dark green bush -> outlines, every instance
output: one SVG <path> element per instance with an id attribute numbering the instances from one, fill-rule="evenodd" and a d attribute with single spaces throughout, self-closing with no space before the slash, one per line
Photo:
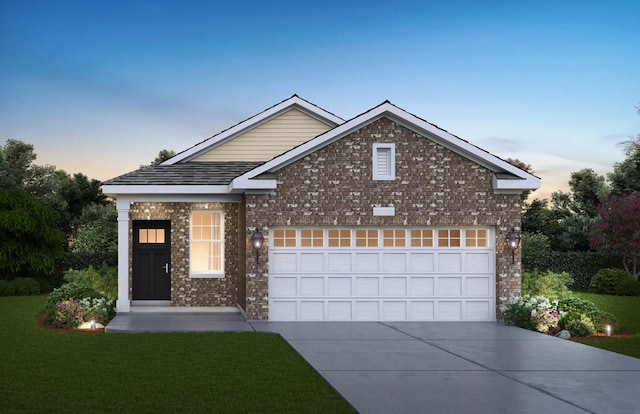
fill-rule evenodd
<path id="1" fill-rule="evenodd" d="M 40 293 L 47 293 L 51 292 L 52 288 L 51 285 L 47 279 L 43 277 L 34 277 L 33 279 L 38 283 L 40 291 Z"/>
<path id="2" fill-rule="evenodd" d="M 627 296 L 636 296 L 640 294 L 640 284 L 629 274 L 623 270 L 619 269 L 602 269 L 594 276 L 591 282 L 590 287 L 594 293 Z"/>
<path id="3" fill-rule="evenodd" d="M 86 286 L 73 283 L 67 283 L 58 288 L 53 290 L 49 295 L 45 303 L 46 322 L 50 324 L 55 316 L 56 308 L 55 306 L 57 302 L 62 302 L 74 298 L 79 300 L 81 299 L 88 298 L 92 299 L 101 297 L 101 295 L 91 288 Z"/>
<path id="4" fill-rule="evenodd" d="M 591 336 L 595 333 L 595 329 L 593 324 L 588 318 L 583 315 L 583 318 L 574 320 L 571 320 L 566 323 L 565 328 L 567 330 L 571 333 L 572 336 L 581 337 L 586 337 Z"/>
<path id="5" fill-rule="evenodd" d="M 522 266 L 524 270 L 531 272 L 537 270 L 544 272 L 550 269 L 551 263 L 551 252 L 550 241 L 547 235 L 536 233 L 525 233 L 522 234 Z"/>
<path id="6" fill-rule="evenodd" d="M 583 251 L 569 252 L 552 251 L 550 257 L 551 263 L 550 270 L 557 273 L 568 272 L 574 280 L 573 289 L 584 290 L 588 289 L 592 278 L 600 269 L 607 268 L 613 268 L 617 266 L 616 258 L 606 256 L 598 252 Z"/>
<path id="7" fill-rule="evenodd" d="M 522 273 L 522 294 L 528 294 L 533 297 L 543 296 L 551 300 L 555 300 L 571 294 L 571 291 L 567 288 L 573 281 L 568 273 L 563 273 L 557 274 L 549 271 L 543 272 L 536 270 L 530 272 L 526 271 Z"/>
<path id="8" fill-rule="evenodd" d="M 14 289 L 14 295 L 20 296 L 21 295 L 35 295 L 40 293 L 40 288 L 38 282 L 31 278 L 20 277 L 15 279 L 10 282 Z"/>
<path id="9" fill-rule="evenodd" d="M 4 280 L 0 280 L 0 297 L 3 296 L 13 296 L 15 291 L 13 286 L 11 283 Z"/>
<path id="10" fill-rule="evenodd" d="M 559 300 L 558 305 L 558 310 L 569 313 L 569 312 L 573 312 L 584 315 L 591 320 L 597 332 L 604 332 L 605 325 L 610 325 L 615 329 L 617 326 L 617 320 L 614 315 L 599 309 L 596 305 L 589 301 L 581 299 L 575 296 L 568 296 Z"/>
<path id="11" fill-rule="evenodd" d="M 75 270 L 71 269 L 66 272 L 64 278 L 65 281 L 88 287 L 92 289 L 108 300 L 115 300 L 117 297 L 117 268 L 108 266 L 104 264 L 97 269 L 90 265 L 88 268 L 81 270 Z"/>

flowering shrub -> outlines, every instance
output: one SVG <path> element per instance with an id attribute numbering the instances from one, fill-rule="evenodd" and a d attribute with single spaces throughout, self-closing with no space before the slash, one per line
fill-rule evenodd
<path id="1" fill-rule="evenodd" d="M 558 301 L 551 302 L 544 296 L 532 297 L 528 295 L 521 297 L 511 298 L 509 307 L 504 312 L 504 319 L 506 324 L 553 335 L 559 331 L 559 321 L 562 315 L 558 310 Z"/>
<path id="2" fill-rule="evenodd" d="M 52 325 L 59 328 L 67 328 L 69 329 L 77 327 L 84 322 L 84 316 L 87 310 L 86 306 L 78 300 L 72 298 L 66 301 L 58 302 L 55 305 L 56 309 L 54 319 L 53 317 Z"/>
<path id="3" fill-rule="evenodd" d="M 88 322 L 92 320 L 106 325 L 113 317 L 115 313 L 114 303 L 103 298 L 85 298 L 78 300 L 74 298 L 55 303 L 54 315 L 51 324 L 56 327 L 61 328 L 75 328 L 84 322 Z"/>

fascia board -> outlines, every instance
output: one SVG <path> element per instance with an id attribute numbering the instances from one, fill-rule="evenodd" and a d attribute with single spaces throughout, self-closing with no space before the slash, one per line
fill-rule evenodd
<path id="1" fill-rule="evenodd" d="M 174 194 L 229 194 L 229 185 L 103 185 L 102 190 L 104 194 L 111 196 L 116 196 L 120 194 L 165 194 L 169 195 Z"/>
<path id="2" fill-rule="evenodd" d="M 222 143 L 246 131 L 256 127 L 266 122 L 281 113 L 294 108 L 299 109 L 303 112 L 332 127 L 344 123 L 343 119 L 312 104 L 296 96 L 294 96 L 226 130 L 163 162 L 159 165 L 172 165 L 181 162 L 187 161 L 195 157 L 202 152 Z"/>
<path id="3" fill-rule="evenodd" d="M 532 190 L 540 188 L 541 181 L 538 177 L 532 176 L 528 178 L 522 179 L 500 179 L 495 176 L 493 178 L 493 188 L 496 190 Z"/>
<path id="4" fill-rule="evenodd" d="M 113 197 L 116 198 L 118 205 L 122 204 L 123 206 L 132 202 L 214 202 L 237 203 L 241 202 L 242 198 L 241 194 L 118 194 Z"/>
<path id="5" fill-rule="evenodd" d="M 273 190 L 277 188 L 277 181 L 269 179 L 254 179 L 238 177 L 232 181 L 229 185 L 229 190 L 230 192 L 246 190 Z"/>

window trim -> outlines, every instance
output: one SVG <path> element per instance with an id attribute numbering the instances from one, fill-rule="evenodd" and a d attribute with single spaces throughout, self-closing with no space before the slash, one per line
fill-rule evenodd
<path id="1" fill-rule="evenodd" d="M 372 149 L 372 180 L 395 180 L 395 143 L 374 143 Z M 378 154 L 380 150 L 386 150 L 390 150 L 390 159 L 389 168 L 387 174 L 380 174 L 378 171 Z"/>
<path id="2" fill-rule="evenodd" d="M 223 209 L 195 209 L 190 212 L 189 217 L 189 278 L 215 278 L 220 279 L 225 277 L 225 247 L 226 242 L 225 231 L 225 217 Z M 194 271 L 191 266 L 192 260 L 192 250 L 193 242 L 192 238 L 193 218 L 193 213 L 203 213 L 201 212 L 214 213 L 220 213 L 220 228 L 221 260 L 221 270 L 217 271 L 205 270 L 207 271 Z"/>

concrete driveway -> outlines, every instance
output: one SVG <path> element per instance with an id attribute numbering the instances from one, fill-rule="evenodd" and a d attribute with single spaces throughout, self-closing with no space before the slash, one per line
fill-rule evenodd
<path id="1" fill-rule="evenodd" d="M 640 413 L 640 360 L 576 343 L 497 323 L 336 323 L 270 322 L 252 321 L 251 325 L 257 331 L 278 333 L 350 403 L 361 413 Z"/>

